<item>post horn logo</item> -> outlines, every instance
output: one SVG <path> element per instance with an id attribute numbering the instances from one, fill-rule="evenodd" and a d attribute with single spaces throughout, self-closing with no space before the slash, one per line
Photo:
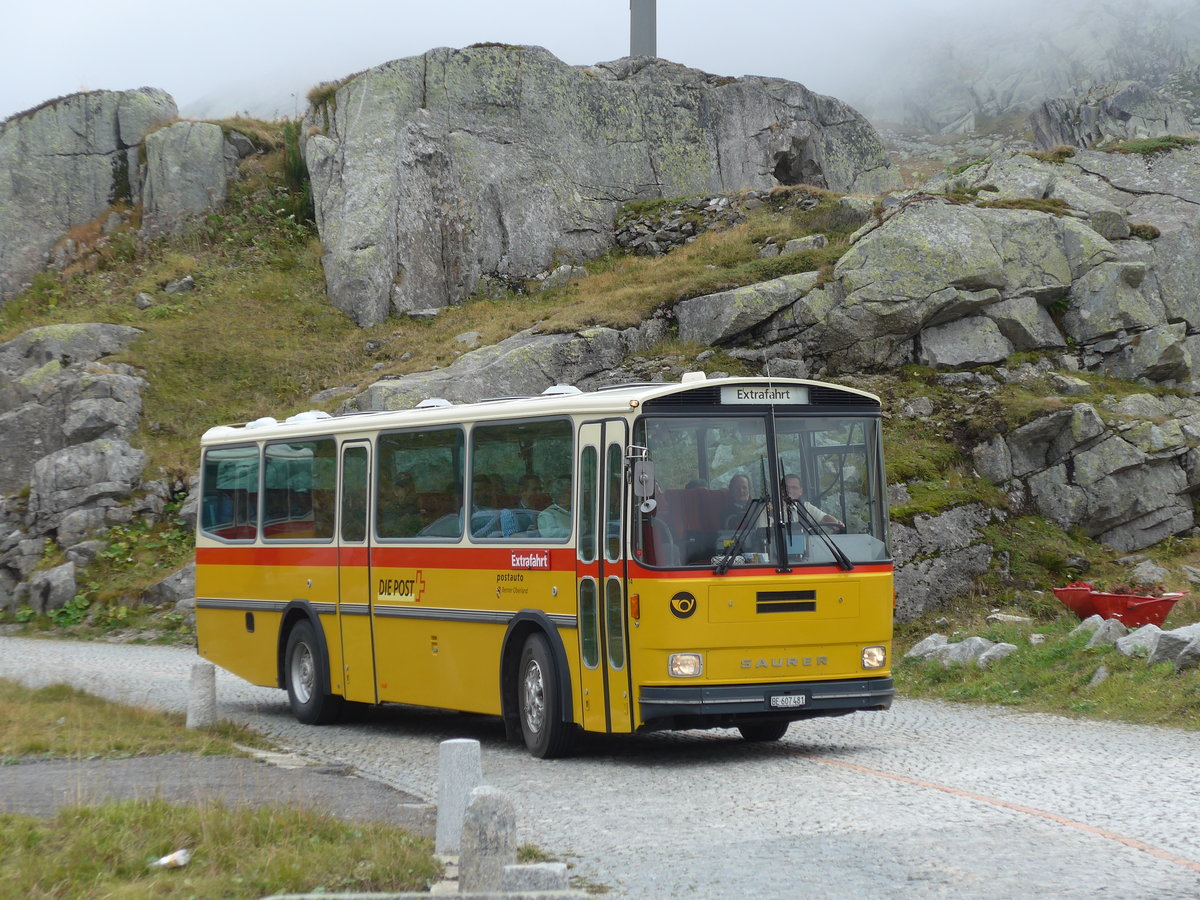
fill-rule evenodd
<path id="1" fill-rule="evenodd" d="M 670 603 L 671 610 L 674 616 L 678 618 L 685 619 L 693 615 L 697 606 L 697 600 L 690 592 L 679 592 L 672 597 Z"/>

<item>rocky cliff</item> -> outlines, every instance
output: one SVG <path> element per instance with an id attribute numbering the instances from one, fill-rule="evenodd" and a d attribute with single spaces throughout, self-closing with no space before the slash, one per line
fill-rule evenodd
<path id="1" fill-rule="evenodd" d="M 125 92 L 99 91 L 68 96 L 0 123 L 0 194 L 0 303 L 12 297 L 31 276 L 45 267 L 51 250 L 69 229 L 107 216 L 113 204 L 122 201 L 132 204 L 140 200 L 137 149 L 148 130 L 177 116 L 175 101 L 160 89 L 144 88 Z"/>
<path id="2" fill-rule="evenodd" d="M 305 144 L 331 301 L 363 325 L 378 323 L 390 314 L 457 303 L 471 294 L 484 274 L 507 281 L 531 277 L 556 263 L 596 257 L 614 246 L 611 225 L 619 205 L 634 200 L 803 183 L 844 191 L 875 193 L 899 184 L 873 128 L 848 105 L 784 80 L 721 78 L 660 60 L 628 59 L 577 70 L 537 47 L 490 46 L 440 50 L 386 64 L 351 78 L 308 113 L 312 135 Z"/>

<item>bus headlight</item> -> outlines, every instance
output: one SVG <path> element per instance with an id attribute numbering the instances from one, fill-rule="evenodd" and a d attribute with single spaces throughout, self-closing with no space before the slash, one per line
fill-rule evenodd
<path id="1" fill-rule="evenodd" d="M 876 669 L 885 667 L 887 659 L 887 651 L 885 646 L 871 646 L 863 649 L 861 656 L 861 664 L 864 669 Z"/>
<path id="2" fill-rule="evenodd" d="M 703 671 L 702 656 L 698 653 L 674 653 L 668 657 L 668 671 L 670 676 L 681 678 L 699 677 Z"/>

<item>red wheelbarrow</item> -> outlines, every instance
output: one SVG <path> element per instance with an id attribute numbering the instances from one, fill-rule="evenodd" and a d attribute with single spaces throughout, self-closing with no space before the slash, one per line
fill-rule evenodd
<path id="1" fill-rule="evenodd" d="M 1161 626 L 1176 602 L 1189 592 L 1174 592 L 1156 596 L 1107 592 L 1094 589 L 1090 584 L 1083 582 L 1073 582 L 1065 587 L 1052 589 L 1055 596 L 1082 620 L 1097 614 L 1106 619 L 1117 619 L 1129 628 L 1136 628 L 1148 624 Z"/>

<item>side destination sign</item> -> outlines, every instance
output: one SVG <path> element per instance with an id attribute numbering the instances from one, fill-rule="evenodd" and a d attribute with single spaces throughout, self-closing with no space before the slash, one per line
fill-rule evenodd
<path id="1" fill-rule="evenodd" d="M 721 401 L 723 405 L 757 405 L 764 404 L 804 405 L 809 403 L 808 387 L 804 386 L 788 385 L 750 385 L 746 386 L 722 386 L 721 391 Z"/>

